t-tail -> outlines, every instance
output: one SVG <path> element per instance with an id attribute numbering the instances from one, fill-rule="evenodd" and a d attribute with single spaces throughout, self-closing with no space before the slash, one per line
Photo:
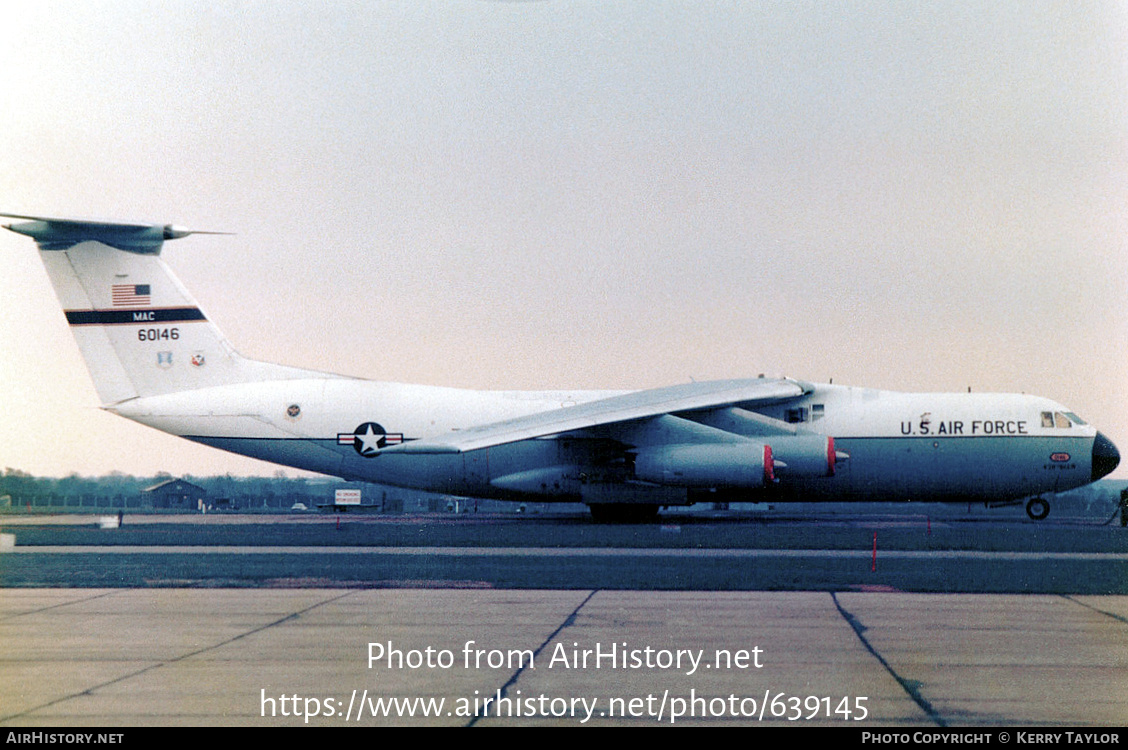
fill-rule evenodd
<path id="1" fill-rule="evenodd" d="M 222 385 L 309 377 L 313 372 L 241 358 L 159 256 L 165 241 L 199 233 L 171 225 L 125 224 L 0 214 L 6 217 L 27 220 L 4 228 L 33 238 L 103 404 L 109 406 L 135 398 L 160 395 Z"/>

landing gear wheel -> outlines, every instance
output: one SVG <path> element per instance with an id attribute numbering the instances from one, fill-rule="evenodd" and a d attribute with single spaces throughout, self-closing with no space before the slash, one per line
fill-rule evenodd
<path id="1" fill-rule="evenodd" d="M 1039 521 L 1044 519 L 1048 516 L 1050 509 L 1048 502 L 1042 498 L 1032 498 L 1026 505 L 1026 511 L 1028 516 L 1033 520 Z"/>
<path id="2" fill-rule="evenodd" d="M 659 506 L 648 504 L 622 503 L 598 503 L 589 506 L 594 521 L 601 523 L 654 523 L 658 521 Z"/>

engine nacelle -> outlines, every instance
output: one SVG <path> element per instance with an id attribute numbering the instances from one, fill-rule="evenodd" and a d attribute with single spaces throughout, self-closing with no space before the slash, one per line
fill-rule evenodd
<path id="1" fill-rule="evenodd" d="M 769 438 L 773 454 L 777 462 L 777 473 L 781 479 L 829 477 L 834 475 L 836 463 L 846 458 L 845 454 L 840 454 L 835 451 L 833 437 L 822 435 L 794 435 Z"/>
<path id="2" fill-rule="evenodd" d="M 636 452 L 634 466 L 636 478 L 662 485 L 692 488 L 756 488 L 775 482 L 772 447 L 760 443 L 742 442 L 733 444 L 706 444 L 680 445 L 641 449 Z"/>

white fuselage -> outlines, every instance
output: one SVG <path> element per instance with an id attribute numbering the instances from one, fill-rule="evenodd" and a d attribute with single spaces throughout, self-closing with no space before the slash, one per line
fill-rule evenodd
<path id="1" fill-rule="evenodd" d="M 332 475 L 433 491 L 492 497 L 512 496 L 490 481 L 524 471 L 558 470 L 564 485 L 541 499 L 576 499 L 583 491 L 567 478 L 595 473 L 584 453 L 585 435 L 523 441 L 453 456 L 411 455 L 379 450 L 365 456 L 351 439 L 362 425 L 374 422 L 390 440 L 412 441 L 620 394 L 604 391 L 491 392 L 357 380 L 312 378 L 210 388 L 127 401 L 110 410 L 163 431 L 250 456 Z M 832 435 L 838 450 L 850 456 L 830 477 L 787 478 L 765 491 L 801 499 L 896 499 L 1015 498 L 1076 487 L 1092 481 L 1091 453 L 1097 430 L 1062 418 L 1068 410 L 1049 399 L 1017 394 L 904 393 L 821 384 L 804 397 L 757 409 L 757 413 L 795 425 L 795 429 Z"/>

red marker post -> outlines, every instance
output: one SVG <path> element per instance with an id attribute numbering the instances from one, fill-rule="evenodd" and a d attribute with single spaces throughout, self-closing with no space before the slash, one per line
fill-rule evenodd
<path id="1" fill-rule="evenodd" d="M 872 559 L 871 572 L 876 572 L 876 537 L 877 535 L 875 530 L 873 536 L 873 548 Z"/>

